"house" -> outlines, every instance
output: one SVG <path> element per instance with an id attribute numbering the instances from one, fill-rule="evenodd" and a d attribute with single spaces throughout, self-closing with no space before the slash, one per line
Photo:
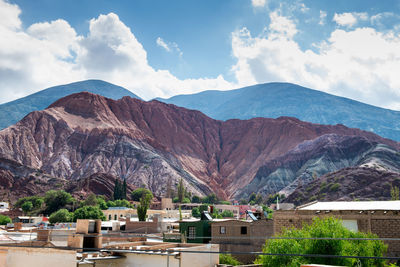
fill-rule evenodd
<path id="1" fill-rule="evenodd" d="M 312 223 L 313 217 L 335 217 L 342 220 L 344 226 L 353 231 L 370 232 L 377 235 L 381 238 L 400 238 L 400 201 L 356 201 L 352 202 L 342 201 L 338 202 L 313 202 L 299 207 L 295 210 L 281 210 L 275 211 L 273 215 L 274 227 L 274 233 L 280 233 L 283 228 L 294 227 L 299 228 L 303 225 Z M 385 242 L 388 246 L 388 256 L 400 256 L 400 241 L 394 240 Z"/>
<path id="2" fill-rule="evenodd" d="M 117 221 L 118 220 L 121 218 L 135 215 L 137 210 L 125 207 L 110 207 L 106 210 L 103 210 L 103 213 L 106 218 L 106 220 L 110 221 L 113 220 Z"/>
<path id="3" fill-rule="evenodd" d="M 9 208 L 9 203 L 7 202 L 0 202 L 0 212 L 5 211 L 3 210 L 8 210 Z"/>
<path id="4" fill-rule="evenodd" d="M 28 224 L 35 225 L 39 224 L 43 222 L 48 222 L 48 218 L 47 217 L 39 216 L 19 216 L 13 221 L 15 222 L 19 222 L 24 224 Z"/>
<path id="5" fill-rule="evenodd" d="M 183 220 L 179 221 L 179 232 L 184 235 L 185 238 L 188 243 L 208 243 L 211 239 L 211 223 L 212 219 L 208 212 L 203 212 L 201 215 L 201 219 L 195 219 Z"/>
<path id="6" fill-rule="evenodd" d="M 211 222 L 211 243 L 220 245 L 220 251 L 227 252 L 262 252 L 262 246 L 265 244 L 266 238 L 273 235 L 273 223 L 272 219 L 240 220 L 230 219 L 232 220 L 220 220 Z M 242 254 L 238 255 L 232 255 L 241 262 L 247 264 L 251 263 L 255 260 L 255 256 L 250 254 Z"/>

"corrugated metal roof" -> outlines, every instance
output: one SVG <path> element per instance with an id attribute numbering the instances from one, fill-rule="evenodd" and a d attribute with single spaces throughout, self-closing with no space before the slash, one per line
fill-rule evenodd
<path id="1" fill-rule="evenodd" d="M 321 202 L 311 203 L 308 205 L 304 205 L 298 208 L 298 210 L 360 210 L 358 211 L 365 210 L 400 210 L 400 201 L 355 201 L 351 202 L 341 201 L 337 201 L 335 202 Z"/>

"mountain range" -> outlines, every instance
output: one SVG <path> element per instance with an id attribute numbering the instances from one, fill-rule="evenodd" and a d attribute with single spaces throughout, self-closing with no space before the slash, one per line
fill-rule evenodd
<path id="1" fill-rule="evenodd" d="M 249 119 L 257 117 L 277 118 L 281 116 L 286 116 L 295 117 L 301 120 L 321 124 L 340 124 L 373 132 L 381 136 L 395 140 L 400 141 L 400 112 L 381 108 L 366 104 L 346 98 L 336 96 L 290 83 L 267 83 L 226 91 L 204 91 L 196 94 L 175 96 L 168 99 L 157 98 L 160 101 L 173 104 L 190 109 L 198 110 L 211 117 L 218 120 L 239 119 Z"/>
<path id="2" fill-rule="evenodd" d="M 116 100 L 87 92 L 82 92 L 63 97 L 44 110 L 32 112 L 16 124 L 0 131 L 0 180 L 13 181 L 0 186 L 0 193 L 19 194 L 18 188 L 12 186 L 20 181 L 26 181 L 38 187 L 40 183 L 45 183 L 44 188 L 34 190 L 47 190 L 50 184 L 59 188 L 76 188 L 82 191 L 82 186 L 74 186 L 70 183 L 90 186 L 91 179 L 98 179 L 103 185 L 108 176 L 126 179 L 132 188 L 145 185 L 157 195 L 164 195 L 169 184 L 175 186 L 182 177 L 188 190 L 197 195 L 203 195 L 213 192 L 226 199 L 246 197 L 252 192 L 267 194 L 281 191 L 289 195 L 298 188 L 330 173 L 349 167 L 378 169 L 383 172 L 397 172 L 400 146 L 398 142 L 383 138 L 373 133 L 340 125 L 326 125 L 309 123 L 290 117 L 269 118 L 235 119 L 223 121 L 213 119 L 200 112 L 157 101 L 146 102 L 136 98 L 126 97 Z M 389 191 L 384 191 L 385 196 L 391 195 Z M 44 177 L 41 182 L 34 177 Z"/>
<path id="3" fill-rule="evenodd" d="M 42 90 L 38 92 L 22 98 L 0 105 L 0 130 L 16 123 L 29 113 L 33 111 L 44 109 L 57 100 L 68 95 L 84 91 L 90 92 L 114 99 L 119 99 L 124 96 L 128 96 L 141 99 L 139 97 L 128 90 L 122 87 L 100 80 L 87 80 L 69 84 L 56 86 Z"/>

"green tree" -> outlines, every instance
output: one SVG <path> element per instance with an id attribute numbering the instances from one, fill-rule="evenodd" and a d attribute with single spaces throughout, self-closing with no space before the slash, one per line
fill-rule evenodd
<path id="1" fill-rule="evenodd" d="M 242 199 L 239 200 L 239 204 L 242 205 L 247 205 L 248 203 L 248 201 L 242 198 Z"/>
<path id="2" fill-rule="evenodd" d="M 16 203 L 13 205 L 16 207 L 22 208 L 22 205 L 26 202 L 31 202 L 31 203 L 33 206 L 31 210 L 30 209 L 30 214 L 40 214 L 43 207 L 44 200 L 43 197 L 37 196 L 28 196 L 30 197 L 25 197 L 18 199 Z"/>
<path id="3" fill-rule="evenodd" d="M 72 204 L 74 201 L 73 197 L 68 193 L 63 190 L 57 190 L 59 191 L 54 190 L 50 190 L 45 194 L 44 201 L 46 205 L 46 214 L 51 214 L 59 209 L 67 207 L 67 205 Z"/>
<path id="4" fill-rule="evenodd" d="M 122 189 L 122 196 L 121 194 L 122 199 L 127 199 L 127 183 L 125 177 L 123 182 Z"/>
<path id="5" fill-rule="evenodd" d="M 113 194 L 113 198 L 114 200 L 123 199 L 123 185 L 121 184 L 119 179 L 117 178 L 115 182 L 114 190 Z"/>
<path id="6" fill-rule="evenodd" d="M 27 214 L 32 210 L 33 206 L 32 202 L 28 201 L 27 201 L 23 203 L 21 207 L 24 213 Z"/>
<path id="7" fill-rule="evenodd" d="M 202 202 L 205 203 L 210 204 L 214 204 L 218 203 L 218 199 L 215 193 L 213 193 L 208 195 L 204 198 L 203 198 Z"/>
<path id="8" fill-rule="evenodd" d="M 185 204 L 190 203 L 190 199 L 186 197 L 185 197 L 182 202 L 183 203 Z"/>
<path id="9" fill-rule="evenodd" d="M 185 198 L 185 188 L 183 183 L 183 179 L 181 178 L 178 185 L 177 189 L 178 193 L 178 202 L 181 203 L 182 203 L 184 198 Z"/>
<path id="10" fill-rule="evenodd" d="M 97 206 L 98 204 L 98 199 L 96 195 L 92 193 L 92 194 L 89 195 L 85 200 L 80 203 L 80 205 L 81 207 L 86 206 Z"/>
<path id="11" fill-rule="evenodd" d="M 391 196 L 391 200 L 399 200 L 399 187 L 395 186 L 391 186 L 391 192 L 390 190 Z"/>
<path id="12" fill-rule="evenodd" d="M 236 259 L 230 254 L 220 254 L 219 257 L 219 262 L 220 264 L 233 265 L 231 266 L 241 265 L 242 263 Z"/>
<path id="13" fill-rule="evenodd" d="M 192 216 L 197 218 L 201 217 L 201 215 L 200 211 L 198 207 L 194 207 L 192 210 Z"/>
<path id="14" fill-rule="evenodd" d="M 101 210 L 105 210 L 108 209 L 107 203 L 104 198 L 103 196 L 97 196 L 97 201 L 98 205 Z"/>
<path id="15" fill-rule="evenodd" d="M 73 221 L 75 221 L 78 219 L 99 219 L 104 220 L 106 219 L 103 213 L 99 207 L 95 206 L 85 206 L 76 210 L 73 214 Z"/>
<path id="16" fill-rule="evenodd" d="M 140 204 L 137 207 L 137 212 L 139 221 L 145 221 L 147 216 L 147 211 L 151 203 L 152 195 L 148 194 L 143 194 L 143 195 L 140 200 Z"/>
<path id="17" fill-rule="evenodd" d="M 321 239 L 269 239 L 263 249 L 263 253 L 276 254 L 303 254 L 326 255 L 372 256 L 381 257 L 386 251 L 387 247 L 381 240 L 343 240 Z M 340 220 L 331 217 L 322 219 L 315 217 L 311 225 L 306 225 L 301 229 L 284 229 L 282 233 L 279 237 L 300 238 L 377 238 L 377 236 L 369 233 L 353 232 L 344 227 Z M 385 260 L 344 258 L 313 257 L 291 256 L 273 256 L 267 255 L 265 256 L 260 256 L 257 262 L 263 264 L 263 266 L 300 266 L 300 264 L 307 264 L 311 263 L 318 264 L 349 266 L 356 266 L 359 260 L 362 266 L 385 266 Z"/>
<path id="18" fill-rule="evenodd" d="M 149 189 L 143 188 L 139 188 L 131 192 L 131 197 L 133 201 L 140 201 L 141 198 L 145 195 L 151 195 L 151 199 L 153 198 L 153 194 L 152 193 Z"/>
<path id="19" fill-rule="evenodd" d="M 221 200 L 217 203 L 220 204 L 227 205 L 231 205 L 231 202 L 225 200 Z"/>
<path id="20" fill-rule="evenodd" d="M 221 214 L 222 217 L 225 218 L 233 218 L 234 216 L 233 212 L 229 210 L 224 210 Z"/>
<path id="21" fill-rule="evenodd" d="M 61 209 L 57 211 L 52 213 L 49 218 L 49 222 L 53 224 L 55 223 L 64 222 L 71 222 L 73 219 L 73 213 L 71 213 L 66 209 Z"/>
<path id="22" fill-rule="evenodd" d="M 256 193 L 252 192 L 254 193 L 250 193 L 252 194 L 250 195 L 248 201 L 249 203 L 253 201 L 255 204 L 256 197 L 257 197 Z"/>
<path id="23" fill-rule="evenodd" d="M 200 215 L 203 211 L 208 211 L 208 205 L 204 204 L 202 204 L 199 208 Z"/>
<path id="24" fill-rule="evenodd" d="M 192 197 L 192 198 L 191 202 L 194 203 L 201 203 L 201 198 L 199 196 L 195 195 Z"/>
<path id="25" fill-rule="evenodd" d="M 0 225 L 6 225 L 7 223 L 11 223 L 12 221 L 10 217 L 3 215 L 0 214 Z"/>

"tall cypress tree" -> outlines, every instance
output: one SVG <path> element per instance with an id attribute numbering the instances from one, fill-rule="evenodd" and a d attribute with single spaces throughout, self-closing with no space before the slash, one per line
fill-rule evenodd
<path id="1" fill-rule="evenodd" d="M 122 188 L 118 178 L 117 178 L 115 182 L 114 191 L 113 196 L 115 201 L 116 200 L 121 199 Z"/>
<path id="2" fill-rule="evenodd" d="M 122 199 L 127 199 L 127 187 L 126 178 L 124 178 L 124 180 L 122 188 Z"/>

